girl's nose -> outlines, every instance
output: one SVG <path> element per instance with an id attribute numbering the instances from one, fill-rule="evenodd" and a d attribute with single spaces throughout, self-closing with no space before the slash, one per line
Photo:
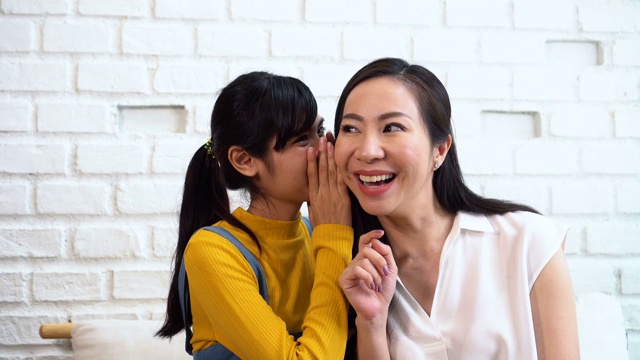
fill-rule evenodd
<path id="1" fill-rule="evenodd" d="M 310 145 L 316 149 L 317 150 L 319 149 L 320 137 L 316 135 L 317 136 L 312 136 L 310 139 Z"/>

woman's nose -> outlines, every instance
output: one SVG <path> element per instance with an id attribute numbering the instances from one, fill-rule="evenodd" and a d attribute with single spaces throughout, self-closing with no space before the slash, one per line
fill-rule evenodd
<path id="1" fill-rule="evenodd" d="M 377 136 L 370 135 L 368 136 L 364 136 L 357 149 L 356 154 L 357 158 L 362 161 L 367 162 L 371 162 L 375 160 L 382 159 L 384 156 L 384 150 L 382 144 Z"/>

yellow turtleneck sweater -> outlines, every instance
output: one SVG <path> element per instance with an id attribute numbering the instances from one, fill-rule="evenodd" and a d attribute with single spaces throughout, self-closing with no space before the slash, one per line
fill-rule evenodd
<path id="1" fill-rule="evenodd" d="M 194 335 L 191 342 L 195 352 L 219 342 L 242 359 L 343 359 L 347 337 L 347 302 L 338 283 L 339 277 L 351 258 L 353 231 L 348 225 L 325 224 L 314 227 L 311 240 L 300 215 L 295 221 L 282 221 L 257 217 L 238 207 L 232 214 L 255 233 L 260 243 L 261 250 L 247 234 L 225 222 L 215 224 L 228 230 L 255 255 L 263 268 L 268 289 L 269 305 L 264 301 L 259 292 L 257 278 L 246 260 L 235 246 L 217 234 L 204 230 L 197 231 L 189 241 L 184 256 L 189 282 Z M 302 335 L 296 341 L 288 334 L 301 331 Z"/>

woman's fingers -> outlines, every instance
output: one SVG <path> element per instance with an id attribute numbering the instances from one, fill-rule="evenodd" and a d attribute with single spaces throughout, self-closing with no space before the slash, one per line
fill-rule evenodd
<path id="1" fill-rule="evenodd" d="M 397 267 L 392 252 L 391 247 L 387 245 L 377 239 L 372 242 L 372 249 L 376 251 L 376 252 L 381 258 L 378 263 L 386 265 L 386 269 L 383 268 L 383 272 L 386 276 L 390 273 L 397 274 Z"/>
<path id="2" fill-rule="evenodd" d="M 394 272 L 395 274 L 395 263 L 392 256 L 390 247 L 382 243 L 378 240 L 385 232 L 381 230 L 373 230 L 361 236 L 359 244 L 359 251 L 357 255 L 349 266 L 354 269 L 352 276 L 357 276 L 359 280 L 363 281 L 365 285 L 373 290 L 381 291 L 381 286 L 384 278 Z M 389 264 L 389 259 L 386 257 L 390 255 L 392 264 Z"/>
<path id="3" fill-rule="evenodd" d="M 387 312 L 395 290 L 397 275 L 397 268 L 393 259 L 391 248 L 377 239 L 385 233 L 380 230 L 375 230 L 360 236 L 359 247 L 360 251 L 347 267 L 340 278 L 339 282 L 348 300 L 355 310 L 359 318 L 366 319 L 374 319 Z"/>
<path id="4" fill-rule="evenodd" d="M 373 230 L 366 233 L 360 236 L 358 248 L 360 253 L 363 249 L 363 248 L 372 246 L 372 241 L 376 239 L 380 239 L 384 234 L 384 230 Z"/>
<path id="5" fill-rule="evenodd" d="M 350 285 L 345 285 L 350 288 L 357 286 L 364 286 L 372 290 L 377 290 L 380 281 L 375 279 L 372 275 L 372 269 L 374 274 L 376 270 L 372 268 L 371 263 L 368 267 L 366 263 L 362 263 L 358 265 L 355 265 L 352 270 L 352 274 L 349 280 Z M 366 268 L 369 267 L 369 269 Z"/>

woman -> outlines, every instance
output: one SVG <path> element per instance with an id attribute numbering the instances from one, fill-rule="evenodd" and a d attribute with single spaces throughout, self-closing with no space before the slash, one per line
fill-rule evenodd
<path id="1" fill-rule="evenodd" d="M 351 258 L 353 231 L 350 226 L 349 197 L 342 180 L 336 173 L 332 146 L 324 136 L 323 119 L 318 116 L 316 101 L 307 86 L 297 79 L 253 71 L 240 76 L 222 89 L 214 106 L 211 119 L 211 139 L 195 153 L 187 171 L 179 223 L 179 237 L 175 256 L 174 273 L 168 297 L 167 316 L 158 336 L 171 337 L 186 328 L 190 331 L 192 315 L 193 336 L 190 342 L 196 359 L 208 358 L 222 349 L 225 356 L 252 359 L 334 359 L 343 357 L 347 334 L 347 303 L 338 284 L 338 278 Z M 243 255 L 226 237 L 200 228 L 213 224 L 226 230 L 257 259 L 263 270 L 268 296 L 263 298 L 256 273 Z M 189 290 L 191 314 L 182 315 L 179 297 L 179 276 L 183 255 Z M 248 210 L 239 208 L 230 213 L 228 190 L 244 189 L 251 195 Z M 310 219 L 315 226 L 311 237 L 301 217 L 300 208 L 308 200 Z M 297 341 L 291 334 L 301 333 Z"/>
<path id="2" fill-rule="evenodd" d="M 428 70 L 400 59 L 387 58 L 372 62 L 356 73 L 347 84 L 339 100 L 336 115 L 336 163 L 352 194 L 352 213 L 355 236 L 360 238 L 356 256 L 341 276 L 340 283 L 356 314 L 358 356 L 363 359 L 536 359 L 576 359 L 579 355 L 574 296 L 563 249 L 567 228 L 526 206 L 477 196 L 464 184 L 451 129 L 451 109 L 447 93 L 441 82 Z"/>

